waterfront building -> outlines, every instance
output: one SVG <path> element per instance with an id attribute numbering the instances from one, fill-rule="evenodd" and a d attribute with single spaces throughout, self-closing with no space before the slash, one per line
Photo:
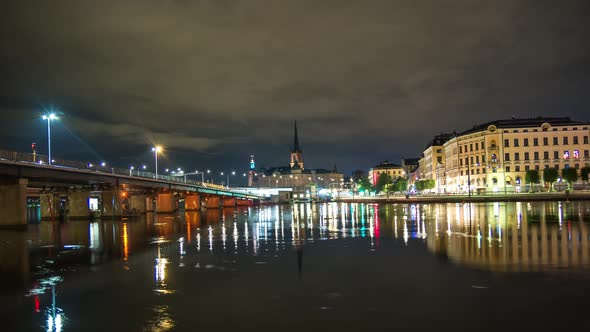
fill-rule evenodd
<path id="1" fill-rule="evenodd" d="M 403 166 L 398 164 L 393 163 L 386 160 L 368 170 L 368 177 L 371 182 L 375 185 L 377 184 L 377 181 L 380 174 L 388 174 L 392 179 L 396 179 L 398 177 L 406 177 L 406 172 Z"/>
<path id="2" fill-rule="evenodd" d="M 444 144 L 452 138 L 456 134 L 449 133 L 441 134 L 435 136 L 428 144 L 419 161 L 419 175 L 420 179 L 430 179 L 435 180 L 436 187 L 435 188 L 435 192 L 440 192 L 442 187 L 444 186 L 445 162 L 445 155 Z"/>
<path id="3" fill-rule="evenodd" d="M 307 169 L 304 167 L 303 152 L 299 142 L 297 124 L 295 121 L 293 143 L 290 150 L 290 162 L 288 166 L 284 166 L 265 168 L 261 168 L 255 175 L 256 186 L 263 188 L 292 188 L 293 199 L 304 199 L 316 197 L 317 190 L 323 188 L 335 191 L 344 187 L 344 175 L 337 170 L 335 166 L 332 170 L 324 169 Z"/>
<path id="4" fill-rule="evenodd" d="M 559 169 L 570 168 L 580 169 L 590 164 L 590 124 L 574 121 L 567 117 L 555 118 L 538 117 L 534 118 L 498 120 L 478 125 L 451 138 L 443 144 L 444 150 L 444 181 L 440 181 L 444 192 L 468 192 L 468 187 L 473 192 L 493 191 L 508 192 L 519 191 L 524 184 L 526 170 L 538 170 L 542 177 L 543 169 L 554 167 Z"/>

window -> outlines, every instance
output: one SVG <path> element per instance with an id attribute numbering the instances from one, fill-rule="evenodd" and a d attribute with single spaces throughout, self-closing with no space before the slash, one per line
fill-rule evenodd
<path id="1" fill-rule="evenodd" d="M 555 169 L 559 169 L 559 164 L 555 164 L 554 167 Z"/>
<path id="2" fill-rule="evenodd" d="M 510 166 L 506 166 L 506 172 L 510 172 Z"/>
<path id="3" fill-rule="evenodd" d="M 530 169 L 531 168 L 527 165 L 526 167 L 525 165 L 525 171 L 529 171 Z"/>
<path id="4" fill-rule="evenodd" d="M 478 163 L 479 165 L 479 156 L 474 157 L 477 159 L 475 160 L 477 165 Z"/>
<path id="5" fill-rule="evenodd" d="M 565 164 L 564 167 L 564 168 L 568 169 L 566 168 L 570 168 L 570 165 L 569 164 Z"/>
<path id="6" fill-rule="evenodd" d="M 524 160 L 529 160 L 529 152 L 525 152 L 524 155 Z"/>
<path id="7" fill-rule="evenodd" d="M 529 142 L 528 138 L 524 138 L 523 142 L 523 146 L 529 146 Z"/>
<path id="8" fill-rule="evenodd" d="M 518 139 L 515 138 L 514 141 L 514 147 L 518 147 L 519 146 L 519 142 Z"/>
<path id="9" fill-rule="evenodd" d="M 574 150 L 573 153 L 573 158 L 575 159 L 579 159 L 579 150 Z"/>
<path id="10" fill-rule="evenodd" d="M 471 175 L 474 175 L 474 170 L 473 169 L 469 170 L 471 171 Z"/>
<path id="11" fill-rule="evenodd" d="M 553 137 L 553 145 L 558 145 L 558 137 Z"/>
<path id="12" fill-rule="evenodd" d="M 484 142 L 481 142 L 480 147 L 483 151 L 484 148 Z"/>
<path id="13" fill-rule="evenodd" d="M 539 165 L 535 165 L 535 170 L 539 171 L 540 167 L 539 169 Z"/>
<path id="14" fill-rule="evenodd" d="M 543 145 L 546 146 L 548 145 L 548 139 L 549 138 L 545 137 L 543 139 Z"/>
<path id="15" fill-rule="evenodd" d="M 534 160 L 539 160 L 539 152 L 534 152 Z"/>
<path id="16" fill-rule="evenodd" d="M 468 151 L 473 151 L 473 145 L 471 142 L 470 146 L 470 150 Z"/>
<path id="17" fill-rule="evenodd" d="M 465 161 L 465 165 L 467 165 L 469 161 L 467 157 L 466 156 L 464 163 Z"/>
<path id="18" fill-rule="evenodd" d="M 549 152 L 548 151 L 544 151 L 544 160 L 548 160 L 549 158 Z"/>
<path id="19" fill-rule="evenodd" d="M 509 147 L 509 139 L 504 139 L 504 147 Z"/>
<path id="20" fill-rule="evenodd" d="M 505 153 L 504 160 L 506 161 L 510 161 L 510 154 L 509 153 Z"/>
<path id="21" fill-rule="evenodd" d="M 573 144 L 579 144 L 578 140 L 578 136 L 573 136 Z"/>
<path id="22" fill-rule="evenodd" d="M 579 164 L 575 164 L 574 167 L 577 169 L 579 169 L 580 165 Z"/>
<path id="23" fill-rule="evenodd" d="M 514 154 L 514 160 L 516 161 L 520 160 L 519 155 L 519 153 L 517 152 L 515 153 Z"/>
<path id="24" fill-rule="evenodd" d="M 544 165 L 544 169 L 548 169 L 549 167 L 549 165 Z"/>
<path id="25" fill-rule="evenodd" d="M 565 136 L 563 138 L 563 145 L 568 145 L 568 138 L 569 137 Z"/>
<path id="26" fill-rule="evenodd" d="M 589 144 L 589 136 L 583 136 L 583 144 Z"/>
<path id="27" fill-rule="evenodd" d="M 569 151 L 565 150 L 567 151 L 564 151 L 563 158 L 565 159 L 569 159 L 570 156 Z"/>
<path id="28" fill-rule="evenodd" d="M 497 156 L 496 154 L 492 154 L 491 156 L 492 162 L 495 162 L 493 163 L 497 162 Z"/>
<path id="29" fill-rule="evenodd" d="M 558 151 L 554 151 L 554 155 L 553 159 L 559 159 L 559 152 Z"/>
<path id="30" fill-rule="evenodd" d="M 437 161 L 438 163 L 442 163 L 442 156 L 437 156 Z"/>
<path id="31" fill-rule="evenodd" d="M 471 165 L 475 162 L 474 161 L 473 159 L 474 159 L 472 155 L 470 158 L 470 163 Z"/>
<path id="32" fill-rule="evenodd" d="M 461 176 L 463 176 L 463 171 L 459 172 L 461 173 Z"/>
<path id="33" fill-rule="evenodd" d="M 476 174 L 480 174 L 480 170 L 479 167 L 476 171 Z"/>
<path id="34" fill-rule="evenodd" d="M 589 158 L 590 156 L 590 151 L 588 150 L 584 150 L 584 158 Z"/>
<path id="35" fill-rule="evenodd" d="M 533 145 L 535 146 L 539 146 L 539 142 L 538 138 L 533 138 Z"/>
<path id="36" fill-rule="evenodd" d="M 482 163 L 485 163 L 486 162 L 485 157 L 485 155 L 482 155 L 481 157 Z"/>

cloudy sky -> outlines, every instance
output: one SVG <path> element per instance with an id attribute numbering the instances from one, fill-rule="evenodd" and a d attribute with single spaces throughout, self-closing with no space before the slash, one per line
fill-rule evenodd
<path id="1" fill-rule="evenodd" d="M 323 0 L 65 1 L 6 1 L 0 3 L 0 149 L 27 151 L 34 140 L 43 153 L 46 148 L 46 126 L 38 117 L 45 110 L 53 107 L 62 112 L 60 121 L 53 126 L 54 156 L 74 159 L 105 160 L 120 166 L 151 162 L 149 148 L 156 142 L 167 148 L 161 164 L 189 169 L 245 170 L 249 154 L 255 154 L 259 166 L 285 165 L 288 161 L 294 119 L 298 120 L 306 167 L 331 168 L 335 165 L 349 174 L 355 168 L 365 169 L 382 160 L 418 156 L 430 138 L 441 131 L 464 130 L 478 123 L 513 116 L 570 116 L 579 120 L 590 120 L 590 1 L 450 0 L 377 0 L 373 1 Z"/>

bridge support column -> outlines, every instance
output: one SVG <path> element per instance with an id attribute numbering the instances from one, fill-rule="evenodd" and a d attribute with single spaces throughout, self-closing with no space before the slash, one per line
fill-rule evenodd
<path id="1" fill-rule="evenodd" d="M 40 197 L 41 219 L 44 220 L 48 220 L 54 218 L 59 218 L 59 196 L 52 193 L 49 194 L 41 194 Z"/>
<path id="2" fill-rule="evenodd" d="M 219 196 L 208 196 L 206 199 L 206 208 L 209 209 L 219 209 L 221 206 L 221 200 Z"/>
<path id="3" fill-rule="evenodd" d="M 200 210 L 201 206 L 201 199 L 199 195 L 197 194 L 191 194 L 185 196 L 185 210 L 188 211 L 196 211 Z"/>
<path id="4" fill-rule="evenodd" d="M 239 206 L 253 206 L 254 204 L 252 200 L 243 199 L 239 199 L 236 202 L 238 207 Z"/>
<path id="5" fill-rule="evenodd" d="M 85 191 L 78 191 L 76 192 L 72 192 L 68 193 L 68 217 L 71 219 L 89 219 L 91 215 L 88 203 L 89 196 L 89 192 Z"/>
<path id="6" fill-rule="evenodd" d="M 236 207 L 236 198 L 234 197 L 224 197 L 223 200 L 223 207 L 226 208 L 232 207 Z"/>
<path id="7" fill-rule="evenodd" d="M 103 191 L 102 196 L 102 216 L 106 217 L 113 216 L 119 217 L 122 216 L 123 207 L 123 202 L 126 197 L 123 196 L 128 194 L 124 191 L 118 190 L 112 190 L 110 191 Z"/>
<path id="8" fill-rule="evenodd" d="M 131 195 L 129 198 L 129 208 L 131 211 L 135 211 L 139 213 L 144 213 L 146 212 L 147 202 L 148 201 L 145 195 Z"/>
<path id="9" fill-rule="evenodd" d="M 154 212 L 155 210 L 155 205 L 154 203 L 155 199 L 153 195 L 149 195 L 145 197 L 145 202 L 146 212 Z"/>
<path id="10" fill-rule="evenodd" d="M 2 216 L 0 219 L 0 228 L 6 228 L 25 229 L 27 223 L 26 216 L 27 194 L 27 189 L 28 179 L 17 179 L 8 182 L 7 184 L 0 184 L 0 215 Z"/>
<path id="11" fill-rule="evenodd" d="M 178 208 L 178 207 L 174 193 L 166 192 L 164 193 L 160 193 L 157 195 L 156 202 L 156 212 L 159 213 L 170 213 L 175 212 Z"/>

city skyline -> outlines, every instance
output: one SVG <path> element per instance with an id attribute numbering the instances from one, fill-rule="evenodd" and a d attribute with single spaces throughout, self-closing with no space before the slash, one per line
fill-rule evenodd
<path id="1" fill-rule="evenodd" d="M 252 153 L 260 167 L 283 164 L 291 142 L 293 120 L 297 120 L 308 167 L 329 169 L 335 164 L 348 175 L 355 169 L 367 169 L 381 161 L 419 156 L 428 141 L 441 132 L 464 131 L 476 124 L 509 117 L 568 116 L 579 121 L 589 121 L 586 109 L 589 101 L 584 89 L 590 82 L 588 33 L 584 26 L 589 7 L 585 1 L 572 1 L 568 7 L 550 1 L 541 5 L 523 0 L 470 6 L 468 2 L 426 2 L 428 6 L 408 6 L 404 2 L 374 1 L 369 4 L 339 2 L 333 5 L 295 2 L 272 3 L 229 1 L 225 2 L 173 3 L 139 6 L 115 2 L 95 4 L 73 2 L 66 5 L 9 3 L 5 11 L 12 14 L 2 21 L 1 70 L 5 73 L 0 96 L 0 111 L 4 115 L 0 133 L 4 149 L 24 151 L 35 141 L 43 154 L 46 146 L 45 125 L 39 116 L 51 107 L 64 114 L 52 126 L 53 155 L 66 159 L 106 160 L 124 167 L 139 159 L 150 161 L 152 145 L 161 144 L 173 159 L 171 167 L 193 167 L 245 171 Z"/>

